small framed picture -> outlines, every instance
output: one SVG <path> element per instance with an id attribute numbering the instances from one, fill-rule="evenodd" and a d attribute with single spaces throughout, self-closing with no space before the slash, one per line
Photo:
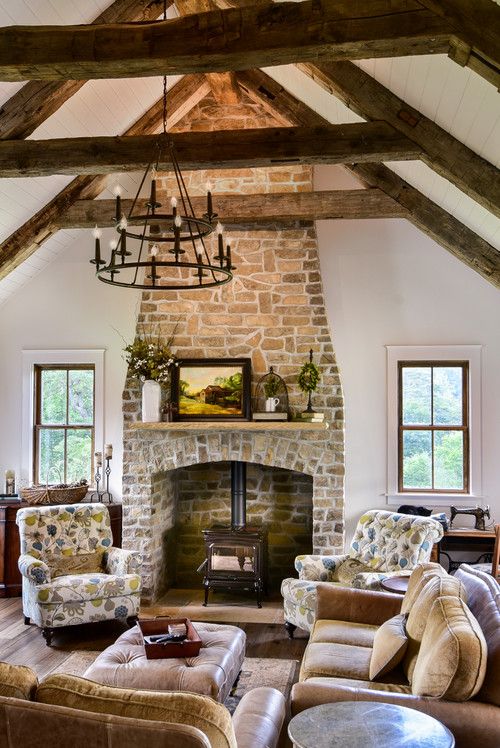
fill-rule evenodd
<path id="1" fill-rule="evenodd" d="M 179 360 L 177 365 L 173 367 L 172 386 L 172 402 L 175 420 L 184 421 L 210 421 L 251 420 L 250 406 L 251 360 L 247 358 L 238 359 L 187 359 Z"/>

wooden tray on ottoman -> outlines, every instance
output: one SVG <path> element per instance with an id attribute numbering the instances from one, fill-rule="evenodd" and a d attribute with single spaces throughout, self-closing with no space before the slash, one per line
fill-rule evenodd
<path id="1" fill-rule="evenodd" d="M 156 635 L 167 634 L 169 625 L 178 625 L 185 624 L 188 638 L 181 642 L 148 643 L 144 640 L 144 646 L 147 659 L 184 658 L 197 657 L 201 648 L 202 642 L 196 630 L 189 619 L 185 618 L 166 618 L 144 619 L 138 619 L 138 625 L 143 638 L 147 636 Z"/>

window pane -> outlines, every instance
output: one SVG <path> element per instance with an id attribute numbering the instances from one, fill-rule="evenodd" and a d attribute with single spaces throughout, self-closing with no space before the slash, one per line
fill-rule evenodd
<path id="1" fill-rule="evenodd" d="M 69 370 L 69 413 L 68 415 L 70 424 L 93 424 L 93 419 L 94 405 L 93 401 L 94 393 L 93 395 L 94 372 L 91 370 Z"/>
<path id="2" fill-rule="evenodd" d="M 64 482 L 64 429 L 40 429 L 40 436 L 39 467 L 39 482 L 42 484 L 56 484 Z"/>
<path id="3" fill-rule="evenodd" d="M 419 489 L 432 488 L 432 431 L 410 431 L 403 432 L 403 488 L 408 489 L 412 488 Z"/>
<path id="4" fill-rule="evenodd" d="M 434 476 L 436 489 L 451 489 L 460 490 L 464 488 L 463 481 L 463 433 L 460 431 L 436 431 L 434 435 Z"/>
<path id="5" fill-rule="evenodd" d="M 64 424 L 66 421 L 66 394 L 67 378 L 65 370 L 55 369 L 48 369 L 41 372 L 41 422 L 45 424 Z"/>
<path id="6" fill-rule="evenodd" d="M 402 412 L 404 425 L 429 425 L 431 422 L 431 367 L 403 367 L 402 374 Z"/>
<path id="7" fill-rule="evenodd" d="M 67 435 L 67 482 L 76 482 L 85 477 L 90 484 L 91 481 L 91 467 L 92 435 L 90 429 L 80 429 L 76 430 L 68 430 Z"/>
<path id="8" fill-rule="evenodd" d="M 434 403 L 434 424 L 439 425 L 462 425 L 462 367 L 435 367 L 433 371 Z"/>

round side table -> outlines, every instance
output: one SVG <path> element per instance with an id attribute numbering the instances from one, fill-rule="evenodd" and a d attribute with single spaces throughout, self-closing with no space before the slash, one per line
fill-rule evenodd
<path id="1" fill-rule="evenodd" d="M 389 577 L 381 581 L 381 586 L 382 590 L 393 593 L 404 595 L 407 591 L 410 575 L 405 576 L 401 576 Z"/>
<path id="2" fill-rule="evenodd" d="M 317 706 L 305 710 L 294 717 L 290 722 L 288 728 L 288 735 L 297 748 L 376 748 L 452 748 L 456 744 L 451 732 L 436 719 L 426 714 L 406 707 L 378 702 L 339 702 Z"/>

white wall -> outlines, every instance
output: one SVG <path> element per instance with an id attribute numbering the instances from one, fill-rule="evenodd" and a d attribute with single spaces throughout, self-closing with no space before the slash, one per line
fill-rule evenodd
<path id="1" fill-rule="evenodd" d="M 356 520 L 366 508 L 385 507 L 386 475 L 386 369 L 385 344 L 483 344 L 483 495 L 493 508 L 493 516 L 500 520 L 500 399 L 498 395 L 500 376 L 500 292 L 404 220 L 320 221 L 317 226 L 326 303 L 343 384 L 346 403 L 346 540 L 351 538 Z M 128 341 L 133 338 L 138 295 L 128 290 L 111 288 L 97 281 L 88 262 L 92 249 L 91 232 L 75 232 L 75 244 L 0 308 L 0 481 L 6 468 L 20 469 L 21 431 L 21 352 L 23 348 L 105 348 L 105 442 L 114 443 L 112 490 L 120 496 L 122 424 L 121 399 L 125 376 L 121 335 Z M 346 188 L 357 184 L 338 167 L 318 167 L 316 177 L 318 189 Z"/>
<path id="2" fill-rule="evenodd" d="M 326 304 L 345 397 L 346 441 L 346 541 L 351 539 L 358 516 L 368 508 L 385 507 L 386 470 L 386 345 L 482 344 L 482 430 L 483 450 L 482 481 L 484 501 L 492 507 L 492 517 L 500 522 L 500 399 L 498 394 L 500 379 L 500 291 L 483 279 L 406 221 L 398 219 L 352 221 L 323 221 L 317 223 L 321 266 Z M 321 167 L 316 170 L 315 185 L 317 189 L 346 188 L 359 186 L 338 167 Z"/>
<path id="3" fill-rule="evenodd" d="M 21 443 L 22 349 L 67 349 L 105 348 L 104 366 L 105 388 L 104 442 L 114 444 L 110 489 L 117 496 L 121 496 L 122 445 L 122 392 L 127 371 L 121 353 L 124 344 L 121 335 L 129 342 L 134 336 L 138 299 L 137 292 L 108 286 L 95 279 L 93 267 L 88 262 L 93 252 L 93 240 L 90 232 L 74 231 L 75 243 L 53 263 L 25 285 L 17 295 L 12 295 L 0 309 L 0 492 L 4 491 L 4 473 L 6 469 L 14 469 L 19 477 L 21 466 Z"/>

